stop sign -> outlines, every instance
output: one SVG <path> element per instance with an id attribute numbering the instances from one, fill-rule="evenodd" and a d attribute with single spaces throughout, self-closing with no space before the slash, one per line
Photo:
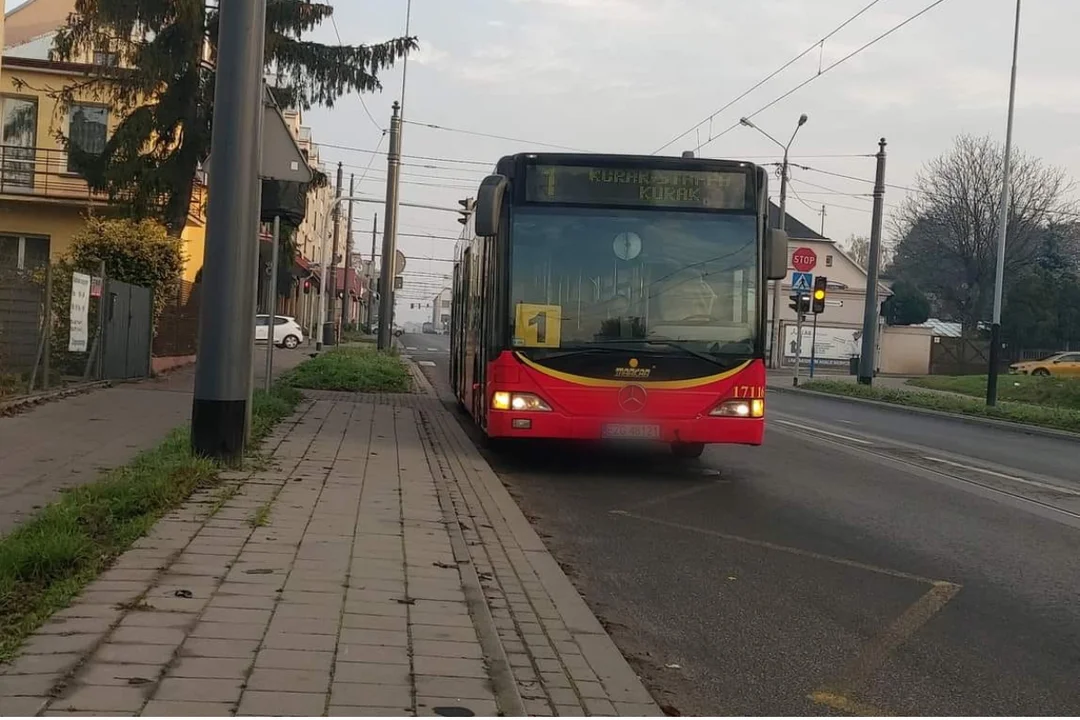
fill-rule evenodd
<path id="1" fill-rule="evenodd" d="M 795 270 L 799 272 L 809 272 L 813 270 L 817 262 L 817 256 L 813 248 L 801 247 L 795 250 L 792 257 L 792 264 Z"/>

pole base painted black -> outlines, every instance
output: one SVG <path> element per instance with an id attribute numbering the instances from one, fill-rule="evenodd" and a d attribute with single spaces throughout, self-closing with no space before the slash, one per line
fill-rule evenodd
<path id="1" fill-rule="evenodd" d="M 203 400 L 196 398 L 193 404 L 191 430 L 192 449 L 194 454 L 214 459 L 230 465 L 239 465 L 242 461 L 245 448 L 245 428 L 248 403 L 244 400 L 227 401 L 215 400 Z"/>
<path id="2" fill-rule="evenodd" d="M 998 386 L 998 370 L 1000 365 L 1001 345 L 1001 328 L 1000 323 L 994 323 L 991 327 L 991 332 L 987 386 L 986 402 L 987 406 L 995 406 L 997 402 Z"/>

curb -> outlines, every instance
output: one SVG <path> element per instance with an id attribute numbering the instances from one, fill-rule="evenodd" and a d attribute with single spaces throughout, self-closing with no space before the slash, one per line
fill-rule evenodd
<path id="1" fill-rule="evenodd" d="M 451 540 L 451 549 L 461 577 L 467 603 L 484 653 L 488 659 L 490 678 L 498 707 L 504 716 L 523 717 L 528 716 L 504 647 L 488 605 L 480 579 L 472 562 L 453 502 L 445 486 L 446 480 L 437 473 L 432 473 L 443 514 L 444 522 Z M 417 393 L 438 401 L 436 390 L 412 358 L 406 360 Z"/>
<path id="2" fill-rule="evenodd" d="M 966 424 L 1005 430 L 1018 434 L 1031 435 L 1080 443 L 1080 434 L 1062 430 L 1021 423 L 937 410 L 904 405 L 882 401 L 792 387 L 767 387 L 768 392 L 773 392 L 816 397 L 823 397 L 840 401 L 887 409 L 915 415 L 929 416 L 947 419 Z"/>
<path id="3" fill-rule="evenodd" d="M 100 388 L 111 387 L 114 382 L 107 380 L 86 383 L 82 383 L 60 389 L 33 394 L 0 403 L 0 414 L 10 414 L 21 410 L 27 407 L 83 393 Z"/>

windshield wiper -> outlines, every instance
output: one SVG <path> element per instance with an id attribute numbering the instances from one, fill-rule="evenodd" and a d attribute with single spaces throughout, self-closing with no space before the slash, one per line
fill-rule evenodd
<path id="1" fill-rule="evenodd" d="M 730 364 L 720 357 L 698 350 L 678 341 L 658 338 L 628 338 L 626 339 L 594 341 L 593 344 L 608 347 L 614 347 L 620 345 L 646 345 L 650 344 L 667 346 L 678 350 L 726 369 Z"/>

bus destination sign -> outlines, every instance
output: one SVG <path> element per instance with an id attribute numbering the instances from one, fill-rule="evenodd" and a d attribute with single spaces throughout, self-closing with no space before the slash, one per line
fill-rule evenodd
<path id="1" fill-rule="evenodd" d="M 630 169 L 561 165 L 530 165 L 526 171 L 526 201 L 590 205 L 645 206 L 723 210 L 741 210 L 748 208 L 747 193 L 748 172 L 652 169 Z"/>

